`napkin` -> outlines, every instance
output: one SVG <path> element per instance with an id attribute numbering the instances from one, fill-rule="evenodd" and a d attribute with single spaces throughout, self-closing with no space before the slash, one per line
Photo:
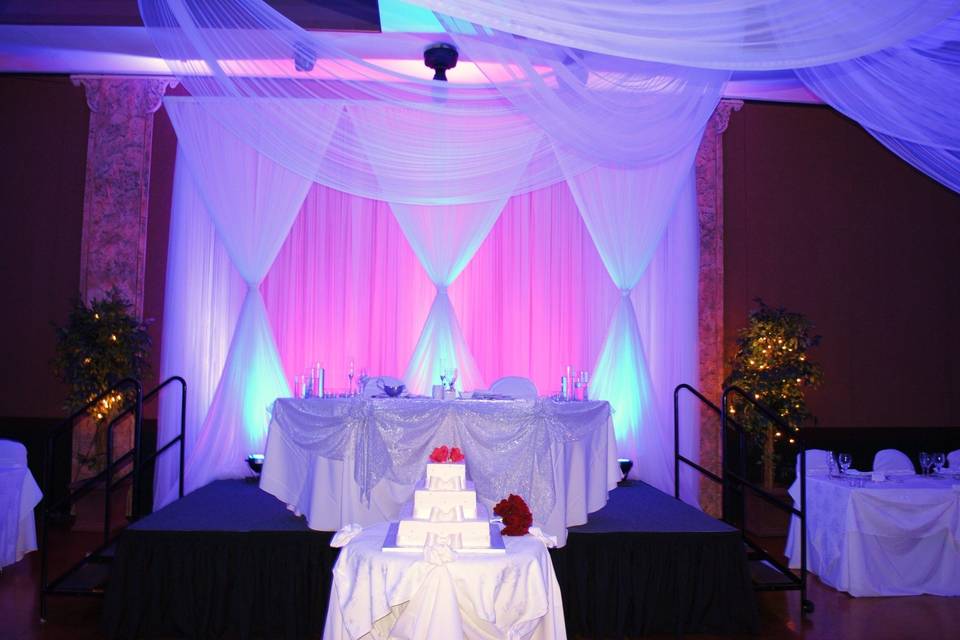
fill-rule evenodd
<path id="1" fill-rule="evenodd" d="M 557 537 L 545 534 L 539 527 L 531 526 L 528 531 L 528 534 L 544 543 L 545 547 L 552 548 L 557 546 Z"/>
<path id="2" fill-rule="evenodd" d="M 886 480 L 886 474 L 882 471 L 873 471 L 871 474 L 871 481 L 876 482 L 882 482 Z"/>
<path id="3" fill-rule="evenodd" d="M 339 530 L 332 538 L 330 544 L 331 547 L 338 548 L 346 546 L 350 541 L 362 532 L 362 529 L 361 525 L 354 523 L 350 523 Z"/>

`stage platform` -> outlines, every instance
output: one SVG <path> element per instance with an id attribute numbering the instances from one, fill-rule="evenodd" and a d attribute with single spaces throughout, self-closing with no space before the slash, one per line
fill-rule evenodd
<path id="1" fill-rule="evenodd" d="M 112 638 L 155 637 L 263 637 L 304 638 L 321 636 L 329 593 L 331 572 L 339 551 L 328 546 L 332 533 L 311 531 L 281 503 L 249 481 L 216 481 L 132 525 L 121 535 L 107 591 L 104 613 L 107 635 Z M 571 529 L 567 547 L 551 550 L 563 597 L 569 636 L 619 637 L 661 632 L 741 633 L 755 630 L 758 617 L 740 533 L 645 484 L 631 482 L 612 491 L 608 504 L 585 525 Z"/>

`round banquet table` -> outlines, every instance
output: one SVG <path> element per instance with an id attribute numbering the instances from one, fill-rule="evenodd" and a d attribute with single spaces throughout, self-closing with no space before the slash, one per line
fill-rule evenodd
<path id="1" fill-rule="evenodd" d="M 382 639 L 396 637 L 412 640 L 491 640 L 495 638 L 534 640 L 566 639 L 560 590 L 546 546 L 536 536 L 504 537 L 506 554 L 484 555 L 458 554 L 447 547 L 435 547 L 419 552 L 385 552 L 381 549 L 390 523 L 381 523 L 365 529 L 343 548 L 333 571 L 333 583 L 324 632 L 324 640 Z"/>

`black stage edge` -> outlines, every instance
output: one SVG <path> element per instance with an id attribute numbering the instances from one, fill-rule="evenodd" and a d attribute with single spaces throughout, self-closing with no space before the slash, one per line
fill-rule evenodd
<path id="1" fill-rule="evenodd" d="M 758 613 L 744 547 L 739 531 L 642 482 L 627 481 L 611 493 L 606 507 L 590 515 L 588 524 L 570 528 L 566 547 L 550 550 L 563 598 L 566 625 L 569 637 L 612 638 L 633 637 L 657 633 L 754 633 L 758 628 Z"/>
<path id="2" fill-rule="evenodd" d="M 276 499 L 245 481 L 216 481 L 132 525 L 119 540 L 103 613 L 109 638 L 173 636 L 197 638 L 250 637 L 318 638 L 322 631 L 337 550 L 329 547 L 331 533 L 311 531 Z M 743 633 L 757 630 L 757 611 L 743 546 L 738 531 L 641 482 L 630 482 L 612 492 L 608 504 L 585 525 L 571 529 L 566 548 L 550 550 L 562 592 L 568 635 L 609 638 L 657 633 Z"/>
<path id="3" fill-rule="evenodd" d="M 312 531 L 280 502 L 249 481 L 215 481 L 130 526 L 119 538 L 104 607 L 104 621 L 108 638 L 178 637 L 197 638 L 231 638 L 274 637 L 295 639 L 321 636 L 327 608 L 332 571 L 339 550 L 328 546 L 333 533 Z"/>

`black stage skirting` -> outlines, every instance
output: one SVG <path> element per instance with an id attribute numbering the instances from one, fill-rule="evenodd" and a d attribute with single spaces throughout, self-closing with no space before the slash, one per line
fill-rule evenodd
<path id="1" fill-rule="evenodd" d="M 246 481 L 220 481 L 208 485 L 131 526 L 119 540 L 104 611 L 107 634 L 112 638 L 169 636 L 198 638 L 251 637 L 318 638 L 322 631 L 337 550 L 329 547 L 331 533 L 311 531 L 277 500 Z M 658 632 L 748 632 L 756 629 L 757 612 L 739 532 L 642 483 L 630 483 L 612 492 L 607 507 L 590 516 L 589 524 L 571 529 L 567 547 L 551 550 L 563 598 L 568 634 L 591 637 L 635 636 Z"/>
<path id="2" fill-rule="evenodd" d="M 758 622 L 755 598 L 741 536 L 737 530 L 641 482 L 630 481 L 612 491 L 606 507 L 589 516 L 588 524 L 571 528 L 566 547 L 550 550 L 561 590 L 568 634 L 597 638 L 615 638 L 656 633 L 740 633 L 756 631 Z"/>

